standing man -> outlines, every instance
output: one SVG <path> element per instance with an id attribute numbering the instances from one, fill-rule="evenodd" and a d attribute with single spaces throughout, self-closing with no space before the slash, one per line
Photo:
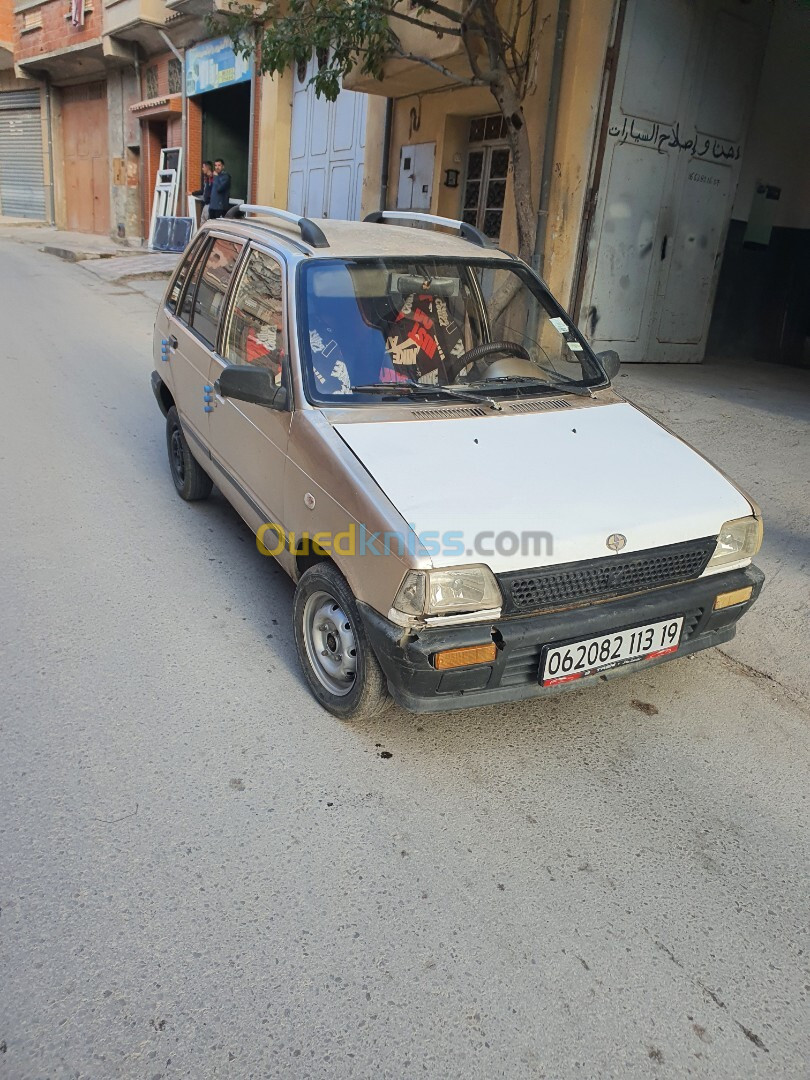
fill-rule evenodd
<path id="1" fill-rule="evenodd" d="M 224 168 L 224 160 L 216 159 L 214 163 L 214 170 L 209 207 L 209 218 L 214 219 L 224 216 L 230 208 L 230 198 L 231 178 Z"/>
<path id="2" fill-rule="evenodd" d="M 204 161 L 202 167 L 202 186 L 199 190 L 192 192 L 193 196 L 202 199 L 203 205 L 200 217 L 200 224 L 209 218 L 209 209 L 214 171 L 214 167 L 212 161 Z"/>

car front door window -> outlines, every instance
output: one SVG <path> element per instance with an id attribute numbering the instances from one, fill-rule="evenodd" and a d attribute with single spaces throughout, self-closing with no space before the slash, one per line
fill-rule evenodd
<path id="1" fill-rule="evenodd" d="M 265 252 L 254 250 L 249 253 L 235 296 L 224 335 L 223 356 L 230 364 L 251 364 L 268 368 L 277 386 L 281 384 L 283 367 L 287 353 L 283 311 L 282 269 L 278 261 Z"/>

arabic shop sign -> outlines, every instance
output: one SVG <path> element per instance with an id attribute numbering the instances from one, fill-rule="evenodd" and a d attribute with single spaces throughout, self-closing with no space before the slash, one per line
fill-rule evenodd
<path id="1" fill-rule="evenodd" d="M 701 136 L 695 130 L 690 138 L 681 138 L 679 124 L 673 126 L 656 123 L 649 127 L 639 123 L 632 117 L 629 122 L 626 117 L 621 128 L 613 124 L 608 130 L 608 134 L 617 139 L 620 144 L 628 142 L 654 145 L 660 154 L 672 149 L 688 151 L 693 157 L 717 160 L 740 160 L 740 148 L 732 142 Z"/>
<path id="2" fill-rule="evenodd" d="M 231 40 L 228 36 L 207 41 L 188 50 L 186 54 L 186 94 L 192 96 L 250 80 L 253 72 L 253 58 L 235 54 Z"/>

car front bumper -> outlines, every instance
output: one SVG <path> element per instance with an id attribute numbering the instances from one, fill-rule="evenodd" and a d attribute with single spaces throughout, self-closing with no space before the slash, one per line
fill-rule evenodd
<path id="1" fill-rule="evenodd" d="M 387 679 L 390 692 L 399 704 L 416 713 L 437 712 L 557 694 L 568 689 L 580 688 L 617 675 L 636 671 L 726 642 L 735 636 L 737 622 L 758 598 L 764 579 L 762 572 L 754 566 L 701 578 L 690 582 L 586 606 L 483 623 L 421 630 L 404 630 L 367 605 L 359 603 L 366 631 Z M 582 640 L 683 615 L 684 620 L 680 644 L 676 653 L 633 662 L 565 684 L 542 688 L 539 678 L 543 650 L 547 645 Z M 486 644 L 495 640 L 498 647 L 495 662 L 445 671 L 436 670 L 432 662 L 433 654 L 447 649 Z M 753 589 L 750 600 L 715 612 L 713 608 L 716 595 L 749 586 Z"/>

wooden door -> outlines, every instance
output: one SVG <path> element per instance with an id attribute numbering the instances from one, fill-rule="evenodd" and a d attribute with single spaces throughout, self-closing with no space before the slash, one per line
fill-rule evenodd
<path id="1" fill-rule="evenodd" d="M 62 89 L 62 122 L 67 220 L 67 229 L 74 231 L 107 234 L 110 230 L 110 169 L 108 143 L 106 83 L 100 82 Z"/>

